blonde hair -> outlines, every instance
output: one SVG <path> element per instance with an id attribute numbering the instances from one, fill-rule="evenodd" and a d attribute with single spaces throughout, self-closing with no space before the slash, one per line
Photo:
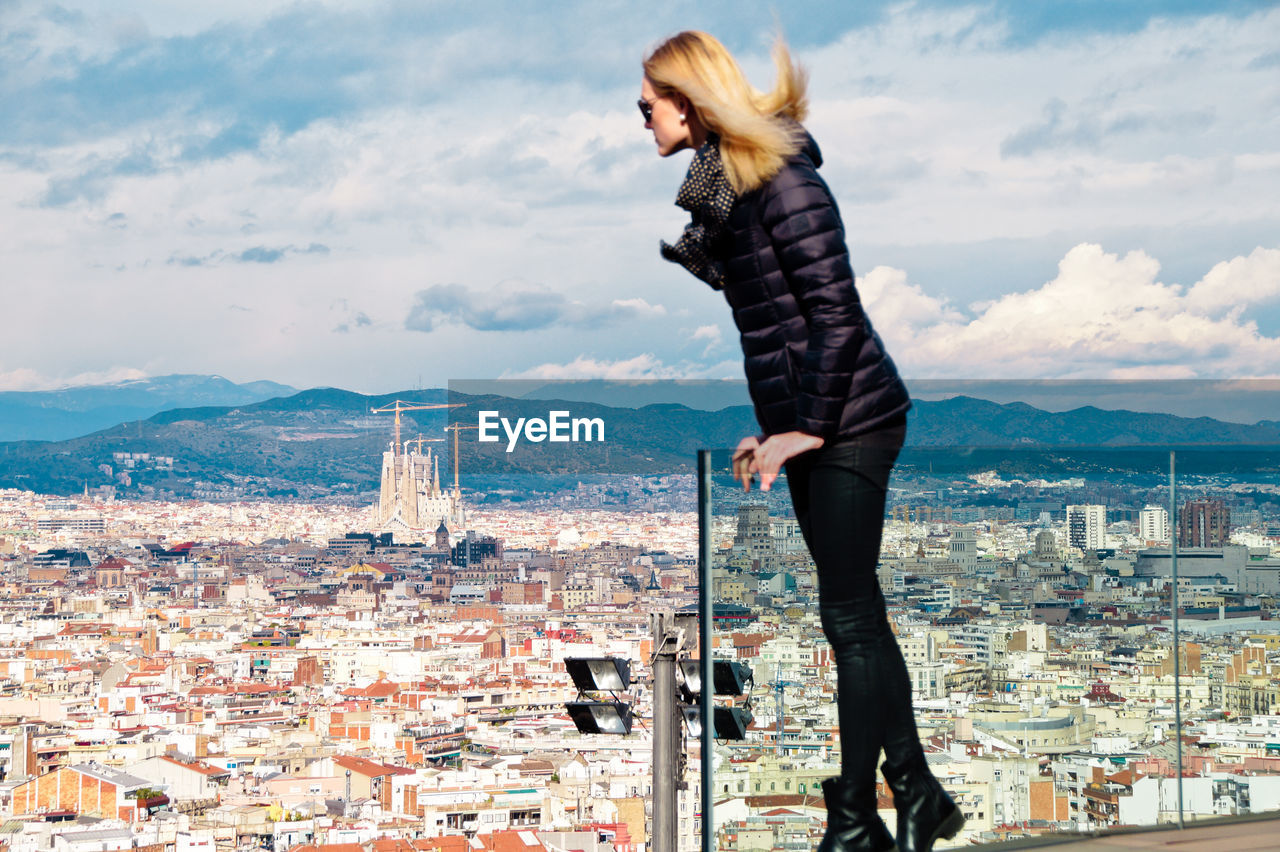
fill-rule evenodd
<path id="1" fill-rule="evenodd" d="M 788 158 L 800 149 L 805 135 L 798 124 L 808 115 L 807 72 L 792 60 L 783 38 L 776 39 L 772 53 L 778 74 L 774 89 L 766 93 L 753 88 L 730 53 L 715 37 L 701 31 L 686 31 L 673 36 L 655 48 L 643 62 L 644 74 L 658 96 L 683 95 L 691 104 L 703 126 L 720 137 L 720 152 L 726 176 L 735 191 L 741 194 L 760 187 L 780 171 Z"/>

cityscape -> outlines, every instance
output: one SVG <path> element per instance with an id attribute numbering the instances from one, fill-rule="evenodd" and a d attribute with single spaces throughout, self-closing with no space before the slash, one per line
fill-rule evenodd
<path id="1" fill-rule="evenodd" d="M 116 500 L 110 492 L 54 497 L 10 489 L 0 493 L 0 556 L 5 591 L 0 624 L 0 806 L 9 850 L 250 849 L 297 852 L 352 843 L 370 849 L 530 849 L 641 852 L 652 845 L 655 814 L 655 611 L 690 617 L 699 609 L 699 495 L 694 475 L 624 476 L 565 489 L 531 503 L 475 503 L 448 481 L 448 456 L 397 434 L 382 456 L 376 504 Z M 967 817 L 953 846 L 1280 810 L 1280 490 L 1273 472 L 1183 475 L 1171 503 L 1167 479 L 1137 474 L 932 473 L 933 463 L 903 463 L 892 481 L 879 577 L 911 677 L 918 724 L 930 765 Z M 702 825 L 698 737 L 683 732 L 675 814 L 679 849 L 697 849 L 706 830 L 716 850 L 813 849 L 826 827 L 820 781 L 839 772 L 834 666 L 818 625 L 814 569 L 781 488 L 744 494 L 723 471 L 709 494 L 713 657 L 744 664 L 749 682 L 736 702 L 741 730 L 715 733 L 712 825 Z M 630 679 L 606 698 L 575 686 L 574 660 L 624 660 Z M 626 714 L 625 728 L 584 725 L 572 708 L 599 698 Z M 1173 651 L 1173 560 L 1177 556 L 1179 643 Z M 892 820 L 892 800 L 882 781 L 879 809 Z"/>
<path id="2" fill-rule="evenodd" d="M 1280 850 L 1280 65 L 1278 0 L 897 0 L 673 3 L 349 0 L 0 0 L 0 665 L 0 852 L 851 852 L 855 849 Z M 897 442 L 878 557 L 862 510 L 862 447 Z M 824 444 L 768 487 L 734 481 L 732 455 L 754 437 L 756 463 Z M 873 571 L 885 600 L 844 597 Z M 921 753 L 906 733 L 908 686 Z M 856 577 L 834 575 L 847 549 Z"/>

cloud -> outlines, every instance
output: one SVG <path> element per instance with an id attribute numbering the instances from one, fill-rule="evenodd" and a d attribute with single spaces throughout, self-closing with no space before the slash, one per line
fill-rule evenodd
<path id="1" fill-rule="evenodd" d="M 1268 249 L 1259 247 L 1246 257 L 1239 257 L 1216 264 L 1186 295 L 1185 304 L 1189 310 L 1208 315 L 1234 311 L 1238 315 L 1244 308 L 1274 301 L 1280 299 L 1280 249 Z"/>
<path id="2" fill-rule="evenodd" d="M 142 370 L 130 367 L 116 366 L 107 369 L 69 374 L 53 375 L 29 368 L 19 368 L 7 371 L 0 368 L 0 390 L 9 391 L 25 391 L 48 390 L 106 384 L 147 378 L 149 374 Z"/>
<path id="3" fill-rule="evenodd" d="M 50 178 L 47 188 L 38 201 L 38 205 L 46 207 L 63 207 L 79 201 L 99 202 L 105 197 L 117 179 L 127 177 L 152 176 L 160 171 L 155 155 L 147 146 L 136 146 L 123 154 L 103 156 L 91 155 L 70 174 Z"/>
<path id="4" fill-rule="evenodd" d="M 389 70 L 372 49 L 373 21 L 366 16 L 343 15 L 296 8 L 251 25 L 219 23 L 194 34 L 160 37 L 137 26 L 123 45 L 114 38 L 103 39 L 92 31 L 103 16 L 82 14 L 78 18 L 64 19 L 54 33 L 57 42 L 72 41 L 74 50 L 60 53 L 48 46 L 50 21 L 38 31 L 23 32 L 27 64 L 44 75 L 27 78 L 23 91 L 0 91 L 0 110 L 18 118 L 0 132 L 0 141 L 60 143 L 151 122 L 185 111 L 236 118 L 230 122 L 246 144 L 232 148 L 255 146 L 273 126 L 291 133 L 317 119 L 352 110 L 359 96 L 348 83 L 362 72 L 384 77 Z M 210 146 L 217 154 L 220 128 Z M 14 57 L 0 67 L 7 72 Z M 336 37 L 345 26 L 346 38 Z"/>
<path id="5" fill-rule="evenodd" d="M 481 80 L 515 85 L 529 81 L 609 86 L 634 82 L 635 66 L 654 27 L 644 10 L 606 9 L 586 2 L 566 11 L 576 25 L 564 28 L 560 16 L 539 15 L 518 3 L 479 14 L 466 4 L 436 4 L 429 9 L 406 3 L 298 3 L 222 4 L 176 13 L 154 2 L 132 15 L 94 4 L 64 15 L 49 14 L 39 4 L 11 0 L 0 55 L 0 75 L 21 85 L 0 86 L 0 113 L 13 119 L 0 124 L 0 144 L 63 144 L 166 121 L 176 115 L 206 119 L 180 151 L 189 162 L 216 159 L 270 145 L 273 134 L 289 135 L 322 120 L 348 120 L 395 104 L 436 105 L 445 93 L 462 91 Z M 609 33 L 610 38 L 583 38 L 587 32 Z"/>
<path id="6" fill-rule="evenodd" d="M 630 358 L 611 361 L 581 355 L 564 364 L 546 363 L 525 369 L 505 373 L 499 378 L 508 379 L 575 380 L 590 379 L 624 380 L 663 379 L 741 378 L 741 365 L 735 361 L 727 361 L 709 365 L 695 365 L 688 363 L 669 365 L 652 353 L 644 353 Z"/>
<path id="7" fill-rule="evenodd" d="M 707 340 L 711 343 L 718 343 L 721 339 L 722 333 L 718 325 L 704 325 L 696 328 L 690 337 L 691 341 Z"/>
<path id="8" fill-rule="evenodd" d="M 264 246 L 257 246 L 245 250 L 233 256 L 233 260 L 239 262 L 274 263 L 283 258 L 286 250 L 282 248 L 268 248 Z"/>
<path id="9" fill-rule="evenodd" d="M 722 339 L 722 333 L 720 327 L 716 325 L 704 325 L 696 328 L 689 338 L 691 343 L 706 341 L 706 344 L 702 351 L 702 357 L 706 357 L 713 351 L 721 345 Z"/>
<path id="10" fill-rule="evenodd" d="M 876 326 L 900 329 L 916 329 L 928 326 L 958 322 L 963 319 L 962 314 L 950 307 L 944 299 L 926 294 L 920 286 L 908 283 L 906 271 L 887 267 L 876 267 L 856 285 L 863 301 L 875 308 L 874 318 Z"/>
<path id="11" fill-rule="evenodd" d="M 1068 129 L 1063 127 L 1066 104 L 1059 98 L 1052 98 L 1044 105 L 1042 118 L 1030 125 L 1024 127 L 1008 137 L 1000 146 L 1001 157 L 1026 156 L 1045 148 L 1054 147 L 1069 143 L 1083 144 L 1097 141 L 1095 133 L 1078 125 Z"/>
<path id="12" fill-rule="evenodd" d="M 305 247 L 288 246 L 271 247 L 260 245 L 229 253 L 218 250 L 204 256 L 172 256 L 168 259 L 167 264 L 190 267 L 207 266 L 224 263 L 244 263 L 273 264 L 285 259 L 289 255 L 329 254 L 329 248 L 323 244 L 313 243 Z"/>
<path id="13" fill-rule="evenodd" d="M 656 256 L 656 239 L 675 236 L 688 217 L 671 203 L 688 160 L 657 157 L 635 109 L 638 59 L 655 38 L 693 24 L 686 9 L 569 1 L 551 17 L 509 0 L 482 14 L 474 4 L 288 0 L 113 4 L 0 0 L 0 231 L 6 236 L 6 276 L 39 284 L 24 291 L 24 317 L 0 341 L 0 361 L 56 376 L 100 369 L 102 354 L 165 372 L 224 372 L 378 391 L 442 381 L 464 368 L 490 375 L 540 364 L 568 366 L 582 353 L 610 365 L 650 351 L 661 365 L 697 373 L 734 346 L 722 299 Z M 797 55 L 813 72 L 811 129 L 827 157 L 821 171 L 840 203 L 857 268 L 892 266 L 876 326 L 890 335 L 899 324 L 919 335 L 919 351 L 893 351 L 924 375 L 969 364 L 958 347 L 930 350 L 926 328 L 953 336 L 1010 297 L 1036 291 L 1069 247 L 1085 241 L 1160 257 L 1166 280 L 1205 282 L 1196 295 L 1169 285 L 1199 319 L 1274 333 L 1280 313 L 1275 301 L 1249 301 L 1239 316 L 1205 269 L 1270 242 L 1279 227 L 1280 157 L 1274 151 L 1275 88 L 1265 84 L 1280 36 L 1280 9 L 1246 0 L 1224 4 L 1088 4 L 1086 9 L 1006 0 L 960 5 L 944 0 L 833 5 L 799 2 L 778 9 Z M 714 25 L 758 86 L 771 81 L 764 0 L 748 0 Z M 1172 369 L 1154 344 L 1139 364 L 1089 364 L 1091 369 Z M 355 292 L 371 326 L 327 305 Z M 691 339 L 684 328 L 721 321 L 726 340 Z M 298 263 L 312 244 L 336 247 L 329 255 Z M 988 340 L 972 339 L 980 370 L 1001 368 L 982 359 Z M 59 347 L 48 345 L 47 328 L 60 328 Z"/>
<path id="14" fill-rule="evenodd" d="M 1246 66 L 1247 69 L 1252 71 L 1257 70 L 1266 70 L 1280 66 L 1280 51 L 1273 51 L 1256 56 Z"/>
<path id="15" fill-rule="evenodd" d="M 1079 244 L 1061 259 L 1056 277 L 1037 289 L 1013 293 L 972 307 L 969 315 L 907 282 L 904 271 L 880 267 L 869 273 L 860 288 L 869 314 L 903 372 L 914 377 L 1023 378 L 1101 378 L 1262 377 L 1280 375 L 1280 339 L 1261 334 L 1254 322 L 1243 317 L 1243 307 L 1280 299 L 1280 250 L 1259 248 L 1247 256 L 1220 263 L 1190 289 L 1158 281 L 1159 261 L 1138 250 L 1120 257 L 1094 244 Z"/>
<path id="16" fill-rule="evenodd" d="M 460 324 L 477 331 L 528 331 L 559 326 L 590 328 L 628 319 L 650 319 L 664 316 L 667 310 L 661 305 L 653 305 L 640 298 L 613 301 L 607 304 L 587 304 L 573 300 L 545 285 L 518 280 L 507 280 L 486 291 L 455 284 L 437 285 L 418 291 L 405 322 L 405 329 L 427 332 L 433 331 L 442 324 Z"/>
<path id="17" fill-rule="evenodd" d="M 350 333 L 352 326 L 359 328 L 372 326 L 373 322 L 364 312 L 354 312 L 349 319 L 342 322 L 333 328 L 334 333 Z"/>
<path id="18" fill-rule="evenodd" d="M 1000 153 L 1003 158 L 1026 157 L 1042 152 L 1072 148 L 1095 149 L 1106 140 L 1125 134 L 1151 133 L 1168 134 L 1204 132 L 1214 121 L 1214 109 L 1120 109 L 1109 103 L 1085 103 L 1072 110 L 1062 99 L 1054 97 L 1044 105 L 1041 118 L 1009 135 L 1001 144 Z"/>
<path id="19" fill-rule="evenodd" d="M 652 305 L 642 298 L 633 298 L 622 300 L 614 300 L 612 304 L 613 308 L 622 315 L 627 315 L 645 318 L 655 318 L 665 316 L 667 312 L 663 305 Z"/>

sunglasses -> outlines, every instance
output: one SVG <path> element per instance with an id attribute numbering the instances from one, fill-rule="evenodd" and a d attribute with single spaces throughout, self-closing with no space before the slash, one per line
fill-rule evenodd
<path id="1" fill-rule="evenodd" d="M 646 123 L 651 122 L 653 114 L 653 104 L 642 98 L 637 100 L 637 105 Z"/>

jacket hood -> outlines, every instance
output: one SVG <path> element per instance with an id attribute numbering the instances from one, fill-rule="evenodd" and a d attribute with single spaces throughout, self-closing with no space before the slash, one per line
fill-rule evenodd
<path id="1" fill-rule="evenodd" d="M 804 139 L 801 146 L 800 153 L 809 158 L 815 168 L 820 167 L 823 161 L 820 149 L 815 139 L 806 131 L 804 131 Z"/>

